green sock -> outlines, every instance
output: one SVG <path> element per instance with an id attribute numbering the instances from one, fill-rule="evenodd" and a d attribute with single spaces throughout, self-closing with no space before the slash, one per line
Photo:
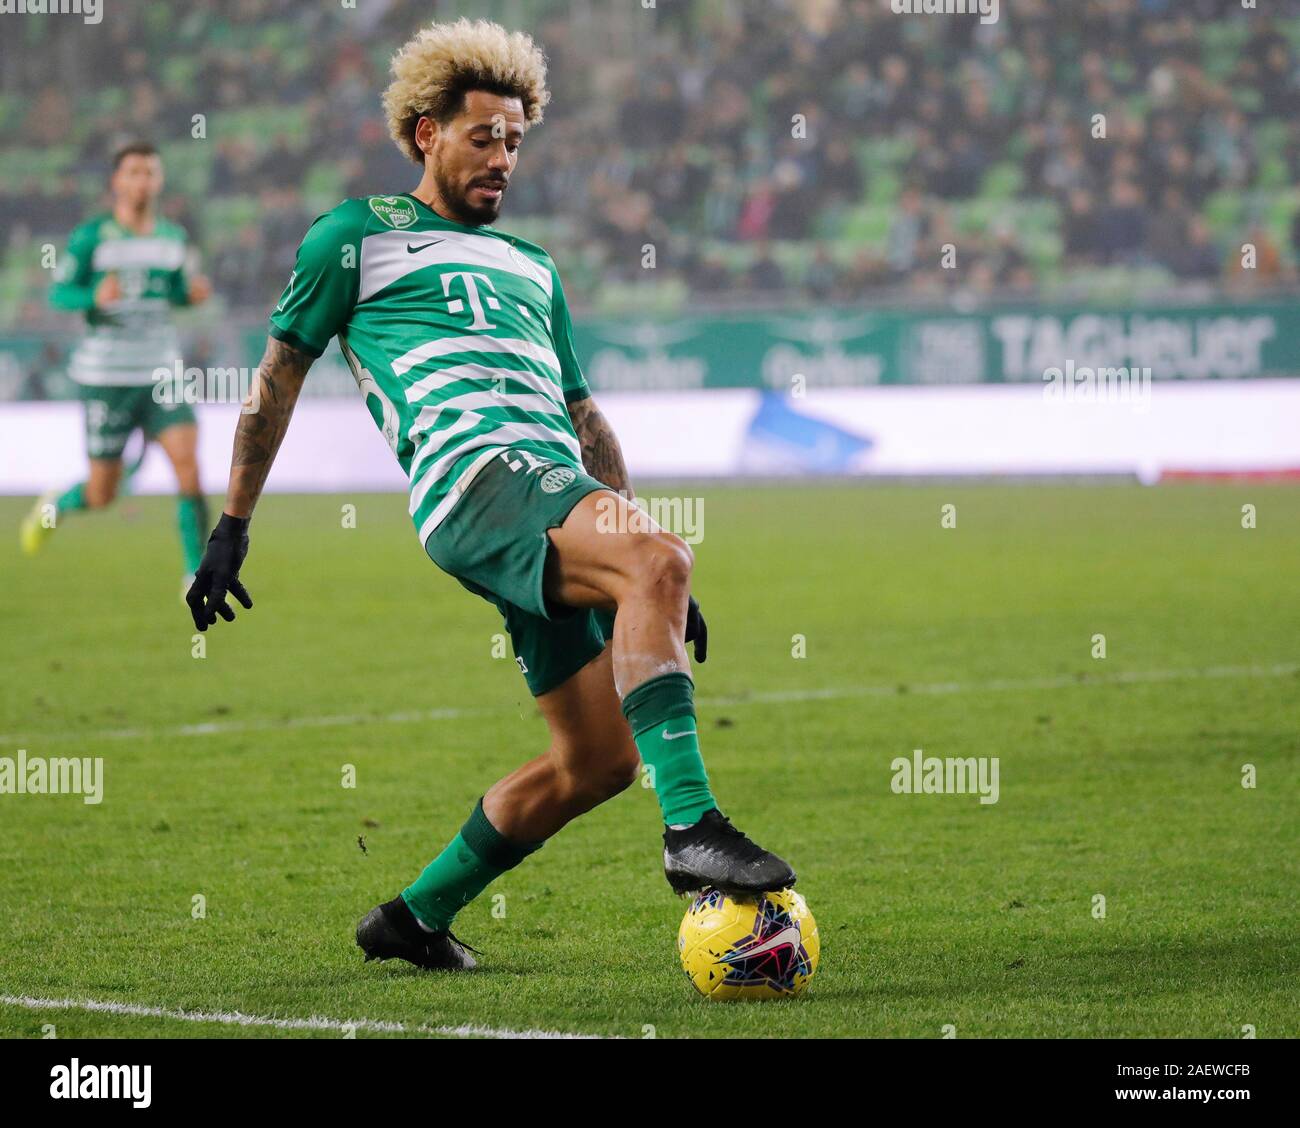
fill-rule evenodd
<path id="1" fill-rule="evenodd" d="M 665 823 L 671 825 L 693 824 L 717 804 L 709 788 L 707 775 L 700 752 L 693 696 L 693 683 L 687 674 L 679 672 L 654 677 L 629 692 L 623 700 L 622 709 L 630 725 L 642 761 L 651 768 L 653 781 Z"/>
<path id="2" fill-rule="evenodd" d="M 440 930 L 448 928 L 458 911 L 481 893 L 494 879 L 517 865 L 542 846 L 542 842 L 522 844 L 509 841 L 496 830 L 485 816 L 481 797 L 473 812 L 460 831 L 442 853 L 427 866 L 416 881 L 402 891 L 402 896 L 416 918 L 429 928 Z"/>
<path id="3" fill-rule="evenodd" d="M 85 488 L 85 482 L 79 482 L 69 488 L 56 499 L 56 512 L 60 514 L 73 511 L 84 510 L 86 506 L 84 494 Z"/>
<path id="4" fill-rule="evenodd" d="M 201 563 L 208 531 L 208 514 L 206 498 L 201 495 L 180 495 L 177 500 L 178 512 L 178 524 L 186 573 L 195 573 Z"/>

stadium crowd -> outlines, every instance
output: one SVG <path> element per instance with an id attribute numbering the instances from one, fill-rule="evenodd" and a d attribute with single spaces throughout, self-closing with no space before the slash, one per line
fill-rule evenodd
<path id="1" fill-rule="evenodd" d="M 501 225 L 544 243 L 561 265 L 574 306 L 600 309 L 729 299 L 849 303 L 892 296 L 1085 294 L 1122 276 L 1152 290 L 1183 286 L 1233 290 L 1293 283 L 1300 242 L 1295 185 L 1300 179 L 1300 2 L 1286 0 L 1249 12 L 1234 0 L 1015 0 L 989 25 L 972 16 L 895 15 L 884 0 L 662 0 L 654 10 L 590 0 L 516 0 L 470 4 L 367 0 L 349 8 L 287 0 L 238 0 L 195 6 L 144 0 L 110 9 L 96 28 L 65 20 L 10 17 L 0 41 L 0 326 L 45 319 L 38 246 L 65 236 L 102 199 L 107 156 L 120 141 L 144 136 L 162 146 L 169 182 L 165 209 L 196 238 L 224 309 L 266 312 L 288 276 L 296 246 L 314 216 L 345 196 L 409 190 L 419 175 L 390 141 L 378 105 L 392 49 L 431 16 L 488 15 L 531 30 L 549 55 L 553 100 L 537 137 L 526 140 Z M 1241 269 L 1240 244 L 1258 247 L 1257 268 Z M 642 267 L 645 244 L 657 249 L 653 276 Z M 955 270 L 942 267 L 946 244 L 956 248 Z"/>

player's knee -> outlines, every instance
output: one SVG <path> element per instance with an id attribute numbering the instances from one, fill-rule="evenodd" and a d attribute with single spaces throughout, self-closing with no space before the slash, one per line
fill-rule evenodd
<path id="1" fill-rule="evenodd" d="M 689 590 L 690 578 L 694 560 L 692 551 L 680 537 L 665 530 L 646 536 L 638 551 L 635 570 L 636 586 L 644 592 L 669 598 L 676 603 L 679 595 Z"/>

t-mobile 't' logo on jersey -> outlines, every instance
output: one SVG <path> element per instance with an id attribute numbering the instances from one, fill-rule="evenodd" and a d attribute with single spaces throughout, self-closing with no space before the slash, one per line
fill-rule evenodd
<path id="1" fill-rule="evenodd" d="M 474 317 L 473 323 L 468 327 L 472 330 L 483 330 L 495 328 L 486 320 L 484 305 L 488 309 L 497 310 L 501 308 L 499 299 L 491 294 L 486 294 L 481 297 L 475 279 L 479 280 L 490 292 L 495 290 L 488 277 L 481 273 L 466 271 L 440 275 L 444 295 L 450 298 L 447 311 L 454 314 L 463 312 L 467 300 Z M 453 284 L 458 279 L 462 280 L 466 295 L 465 299 L 451 297 Z"/>

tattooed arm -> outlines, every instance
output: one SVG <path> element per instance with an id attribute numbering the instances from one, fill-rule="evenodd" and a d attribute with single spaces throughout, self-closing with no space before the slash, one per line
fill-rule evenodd
<path id="1" fill-rule="evenodd" d="M 619 443 L 611 427 L 590 396 L 569 404 L 569 414 L 579 440 L 583 464 L 589 475 L 631 500 L 634 496 Z"/>
<path id="2" fill-rule="evenodd" d="M 631 502 L 634 496 L 619 443 L 610 425 L 596 405 L 594 399 L 589 396 L 568 404 L 569 414 L 579 441 L 583 466 L 591 476 L 617 492 Z M 614 610 L 598 609 L 596 613 L 603 637 L 610 641 L 614 634 Z"/>
<path id="3" fill-rule="evenodd" d="M 245 404 L 237 426 L 225 509 L 209 539 L 202 560 L 185 599 L 197 628 L 203 632 L 219 618 L 232 622 L 236 615 L 227 601 L 227 593 L 248 610 L 252 607 L 252 598 L 238 576 L 248 550 L 248 526 L 252 514 L 286 430 L 312 358 L 271 337 L 257 375 L 257 382 Z"/>
<path id="4" fill-rule="evenodd" d="M 258 371 L 256 384 L 241 413 L 235 436 L 231 470 L 224 512 L 234 517 L 250 518 L 258 500 L 289 422 L 312 358 L 274 338 L 268 338 L 266 351 Z"/>

